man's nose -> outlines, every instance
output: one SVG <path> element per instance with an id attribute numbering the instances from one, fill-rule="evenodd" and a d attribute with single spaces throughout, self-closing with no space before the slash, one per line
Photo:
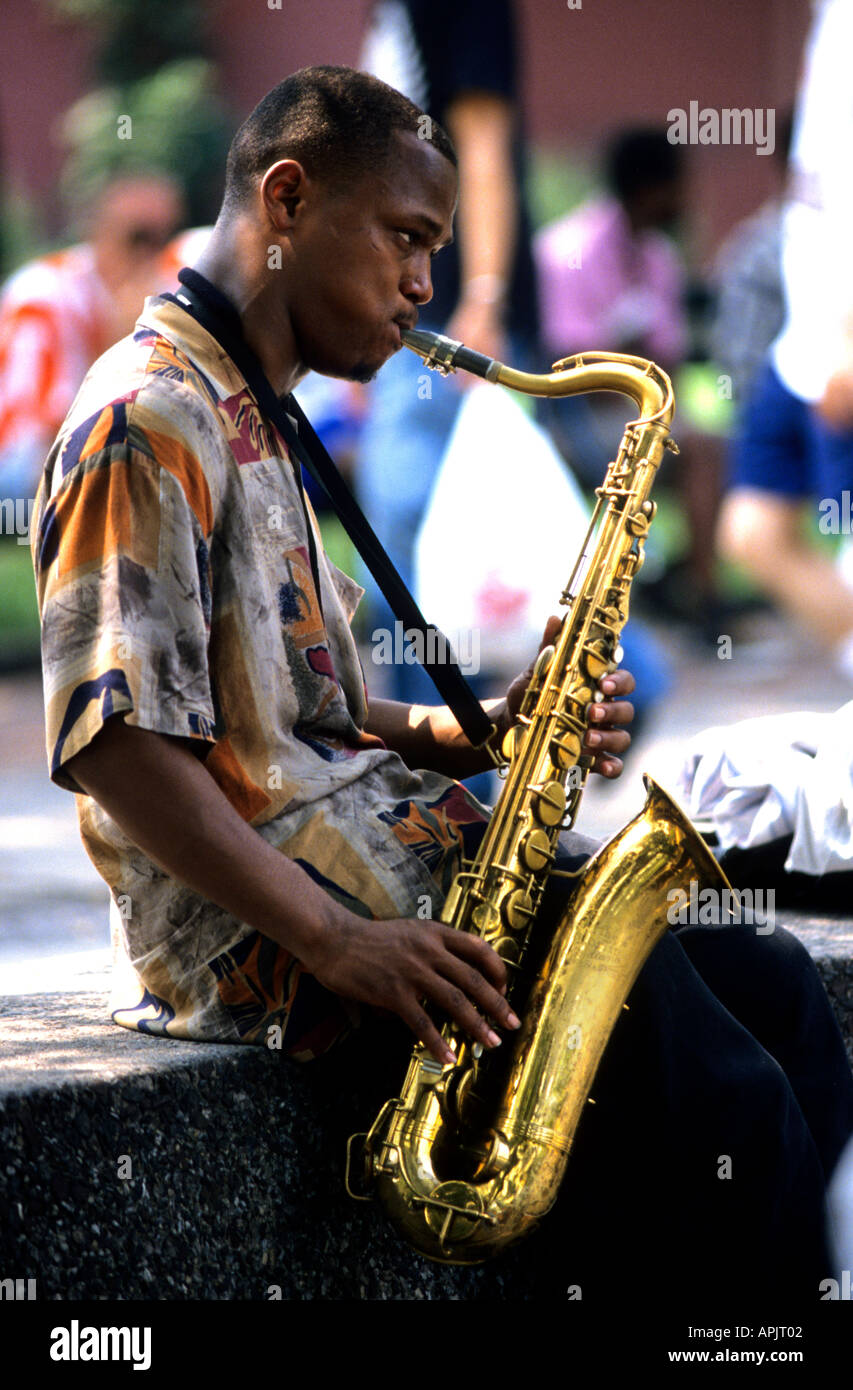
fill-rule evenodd
<path id="1" fill-rule="evenodd" d="M 429 256 L 425 255 L 414 263 L 405 277 L 401 285 L 401 292 L 416 304 L 425 304 L 429 302 L 433 295 L 431 276 L 431 261 Z"/>

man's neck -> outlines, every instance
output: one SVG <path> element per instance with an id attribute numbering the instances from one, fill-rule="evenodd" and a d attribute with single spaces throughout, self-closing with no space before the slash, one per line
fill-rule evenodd
<path id="1" fill-rule="evenodd" d="M 299 361 L 290 320 L 277 283 L 275 296 L 271 292 L 270 281 L 264 258 L 257 253 L 250 230 L 235 222 L 215 226 L 208 244 L 193 267 L 228 299 L 239 315 L 245 338 L 257 356 L 271 385 L 279 396 L 288 394 L 306 373 Z"/>

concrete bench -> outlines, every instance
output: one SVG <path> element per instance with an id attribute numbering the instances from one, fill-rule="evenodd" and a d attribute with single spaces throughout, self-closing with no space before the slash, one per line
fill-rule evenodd
<path id="1" fill-rule="evenodd" d="M 262 1047 L 195 1044 L 150 1038 L 117 1028 L 108 1021 L 105 992 L 19 996 L 0 1000 L 0 1212 L 0 1278 L 35 1279 L 38 1299 L 375 1299 L 524 1299 L 529 1258 L 523 1249 L 495 1265 L 468 1270 L 434 1264 L 416 1256 L 394 1236 L 377 1207 L 352 1201 L 342 1187 L 346 1137 L 372 1119 L 395 1085 L 365 1066 L 356 1048 L 347 1064 L 299 1066 Z M 818 964 L 853 1060 L 853 923 L 788 913 L 779 916 L 804 939 Z M 388 1074 L 400 1078 L 399 1060 Z"/>

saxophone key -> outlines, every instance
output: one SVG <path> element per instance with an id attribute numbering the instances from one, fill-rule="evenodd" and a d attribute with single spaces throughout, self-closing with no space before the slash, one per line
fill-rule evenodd
<path id="1" fill-rule="evenodd" d="M 514 937 L 503 935 L 495 942 L 493 948 L 506 964 L 513 966 L 518 964 L 521 956 L 521 943 Z"/>
<path id="2" fill-rule="evenodd" d="M 609 665 L 607 656 L 590 646 L 585 648 L 583 654 L 585 674 L 596 684 L 608 670 Z"/>
<path id="3" fill-rule="evenodd" d="M 525 928 L 534 915 L 533 903 L 529 894 L 523 888 L 516 888 L 503 901 L 502 907 L 505 923 L 513 930 L 519 930 Z"/>
<path id="4" fill-rule="evenodd" d="M 544 829 L 539 828 L 531 830 L 523 836 L 519 846 L 520 854 L 525 867 L 534 873 L 540 873 L 554 858 L 549 837 Z"/>
<path id="5" fill-rule="evenodd" d="M 550 757 L 556 768 L 565 771 L 577 763 L 581 753 L 581 738 L 574 730 L 568 729 L 557 735 L 551 740 L 549 751 Z"/>
<path id="6" fill-rule="evenodd" d="M 501 918 L 499 909 L 491 902 L 485 901 L 476 905 L 471 916 L 472 923 L 480 936 L 487 940 L 496 934 L 501 926 Z"/>
<path id="7" fill-rule="evenodd" d="M 541 679 L 549 670 L 554 657 L 555 649 L 553 645 L 548 645 L 541 650 L 536 659 L 530 684 L 538 684 Z"/>
<path id="8" fill-rule="evenodd" d="M 566 807 L 566 794 L 564 786 L 558 780 L 550 780 L 535 791 L 533 806 L 534 814 L 542 824 L 551 827 L 558 825 L 562 821 Z"/>
<path id="9" fill-rule="evenodd" d="M 526 730 L 524 726 L 517 724 L 508 730 L 503 739 L 501 746 L 501 752 L 506 762 L 511 764 L 515 758 Z"/>

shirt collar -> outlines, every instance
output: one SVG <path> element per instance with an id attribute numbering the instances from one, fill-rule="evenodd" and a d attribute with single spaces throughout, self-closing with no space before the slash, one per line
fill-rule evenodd
<path id="1" fill-rule="evenodd" d="M 135 332 L 149 330 L 165 337 L 211 382 L 222 400 L 249 389 L 245 378 L 223 348 L 193 316 L 171 300 L 158 295 L 147 298 L 135 327 Z"/>

